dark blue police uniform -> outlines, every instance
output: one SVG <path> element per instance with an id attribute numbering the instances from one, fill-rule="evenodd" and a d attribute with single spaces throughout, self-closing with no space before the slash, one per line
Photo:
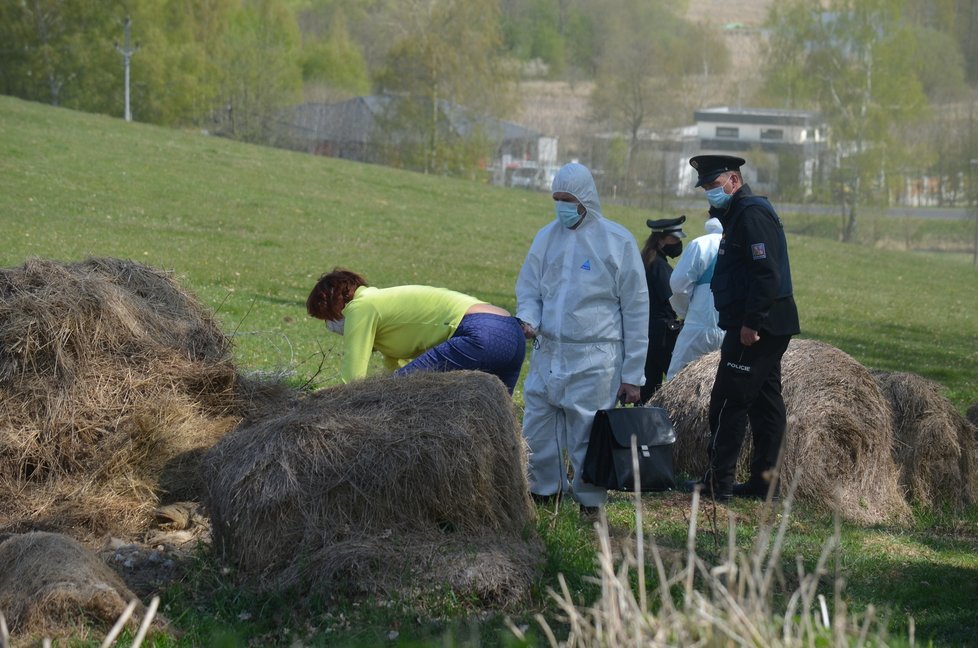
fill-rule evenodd
<path id="1" fill-rule="evenodd" d="M 786 414 L 781 389 L 781 359 L 792 336 L 800 332 L 797 308 L 793 298 L 791 276 L 786 240 L 781 220 L 767 199 L 753 194 L 747 184 L 733 195 L 727 209 L 718 217 L 725 228 L 711 286 L 719 316 L 719 325 L 725 333 L 709 408 L 710 439 L 708 471 L 701 481 L 706 494 L 726 499 L 730 494 L 764 497 L 776 467 L 786 427 Z M 735 470 L 749 419 L 754 450 L 750 462 L 750 480 L 734 488 Z M 760 340 L 749 347 L 740 343 L 740 332 L 742 325 L 758 331 Z"/>
<path id="2" fill-rule="evenodd" d="M 645 382 L 640 391 L 640 401 L 645 402 L 658 390 L 669 367 L 681 325 L 670 302 L 672 294 L 670 283 L 672 268 L 666 260 L 664 249 L 658 249 L 651 261 L 646 263 L 646 278 L 649 295 L 650 310 L 649 323 L 649 344 L 644 371 Z M 652 231 L 643 251 L 643 261 L 649 246 L 656 246 L 664 235 L 670 235 L 680 239 L 687 237 L 682 228 L 687 216 L 683 215 L 677 218 L 645 221 Z"/>
<path id="3" fill-rule="evenodd" d="M 670 283 L 672 268 L 660 253 L 646 266 L 646 277 L 649 294 L 650 309 L 649 328 L 649 344 L 644 371 L 646 380 L 640 391 L 640 401 L 645 402 L 658 390 L 669 367 L 680 328 L 677 316 L 669 301 L 672 294 Z"/>

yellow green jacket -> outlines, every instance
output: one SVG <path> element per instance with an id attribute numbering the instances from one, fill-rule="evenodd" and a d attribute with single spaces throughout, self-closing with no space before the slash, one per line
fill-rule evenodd
<path id="1" fill-rule="evenodd" d="M 384 356 L 385 365 L 392 371 L 452 336 L 464 315 L 471 306 L 485 302 L 465 294 L 442 288 L 418 285 L 407 285 L 388 288 L 360 286 L 343 310 L 345 347 L 341 370 L 341 378 L 345 383 L 366 376 L 371 354 L 376 350 Z"/>

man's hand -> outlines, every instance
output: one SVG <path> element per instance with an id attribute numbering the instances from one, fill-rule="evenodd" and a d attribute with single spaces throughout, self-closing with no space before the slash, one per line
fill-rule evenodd
<path id="1" fill-rule="evenodd" d="M 527 340 L 536 338 L 537 334 L 535 328 L 526 322 L 518 320 L 520 324 L 523 331 L 524 336 Z"/>
<path id="2" fill-rule="evenodd" d="M 757 331 L 743 325 L 740 332 L 740 341 L 743 346 L 751 346 L 760 340 L 760 337 Z"/>
<path id="3" fill-rule="evenodd" d="M 622 383 L 619 388 L 616 398 L 616 402 L 623 402 L 627 404 L 639 402 L 640 396 L 640 389 L 638 386 L 626 383 Z"/>

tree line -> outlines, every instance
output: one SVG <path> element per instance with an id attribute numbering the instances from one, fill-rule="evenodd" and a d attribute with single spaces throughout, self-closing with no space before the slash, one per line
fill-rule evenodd
<path id="1" fill-rule="evenodd" d="M 137 47 L 131 57 L 133 118 L 150 124 L 205 127 L 246 141 L 269 141 L 269 127 L 283 108 L 308 100 L 329 102 L 375 92 L 411 97 L 397 121 L 417 133 L 415 152 L 400 155 L 399 165 L 437 172 L 466 172 L 479 163 L 484 142 L 452 143 L 439 123 L 439 101 L 470 107 L 485 115 L 507 118 L 517 106 L 519 81 L 528 77 L 594 83 L 590 107 L 594 128 L 619 132 L 616 155 L 608 162 L 626 179 L 643 174 L 634 156 L 642 131 L 688 124 L 692 108 L 735 91 L 722 80 L 744 76 L 732 68 L 718 20 L 736 21 L 736 14 L 694 23 L 687 20 L 684 4 L 667 0 L 12 0 L 0 4 L 0 93 L 86 111 L 122 115 L 123 61 L 117 46 L 128 18 Z M 740 104 L 821 111 L 828 121 L 839 163 L 820 191 L 847 196 L 852 205 L 870 200 L 890 200 L 910 175 L 930 174 L 948 179 L 949 202 L 970 190 L 971 160 L 977 158 L 971 104 L 978 77 L 978 0 L 787 0 L 774 3 L 763 29 L 752 35 L 766 44 L 753 72 L 762 80 L 757 86 L 735 88 Z"/>

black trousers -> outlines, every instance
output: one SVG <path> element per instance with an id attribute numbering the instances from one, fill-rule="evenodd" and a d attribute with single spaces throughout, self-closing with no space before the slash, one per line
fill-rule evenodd
<path id="1" fill-rule="evenodd" d="M 640 392 L 641 401 L 645 402 L 659 389 L 670 364 L 674 347 L 678 337 L 679 329 L 670 329 L 668 322 L 653 319 L 650 323 L 649 332 L 649 343 L 644 372 L 646 381 Z"/>
<path id="2" fill-rule="evenodd" d="M 735 481 L 736 465 L 745 436 L 748 420 L 752 431 L 753 451 L 750 463 L 750 480 L 762 480 L 765 472 L 776 467 L 786 427 L 786 414 L 781 387 L 781 360 L 790 340 L 790 336 L 772 336 L 763 334 L 758 342 L 748 347 L 740 344 L 740 330 L 726 331 L 721 348 L 720 361 L 710 399 L 709 420 L 711 435 L 709 450 L 709 468 L 703 482 L 716 493 L 729 493 Z"/>

